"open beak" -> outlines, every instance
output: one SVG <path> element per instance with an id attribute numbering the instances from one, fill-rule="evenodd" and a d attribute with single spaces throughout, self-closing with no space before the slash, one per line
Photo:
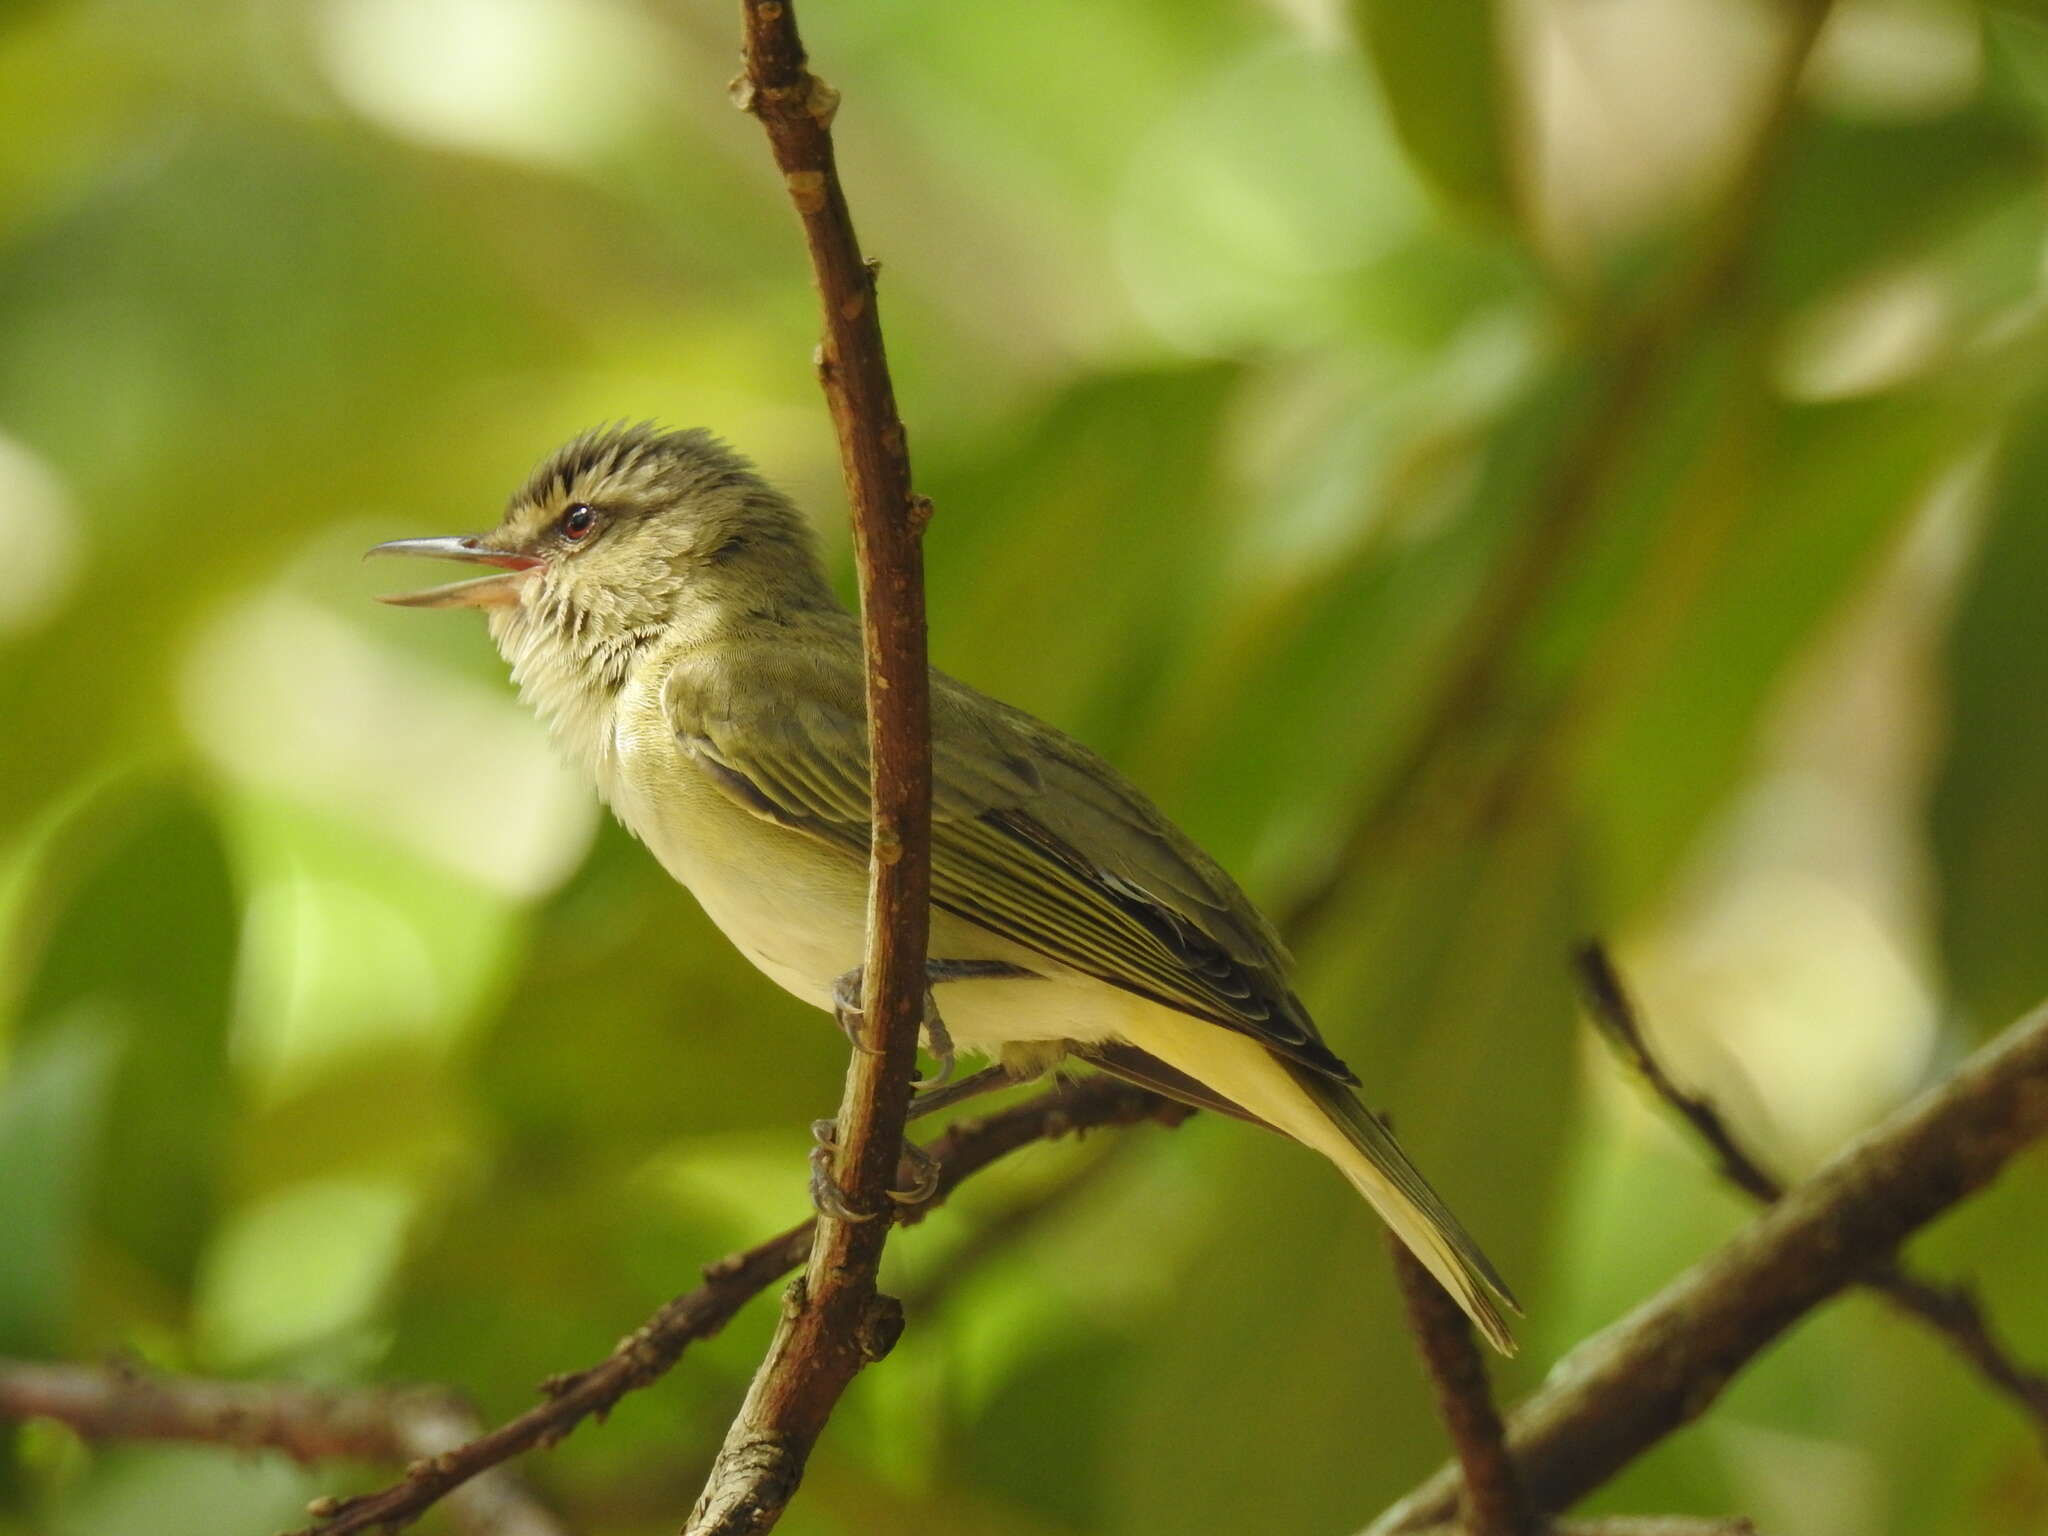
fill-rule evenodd
<path id="1" fill-rule="evenodd" d="M 501 567 L 505 573 L 449 583 L 415 592 L 382 596 L 379 600 L 393 605 L 431 608 L 500 606 L 518 602 L 521 583 L 545 562 L 534 556 L 490 548 L 473 536 L 450 536 L 394 540 L 372 547 L 364 557 L 389 555 L 437 558 Z"/>

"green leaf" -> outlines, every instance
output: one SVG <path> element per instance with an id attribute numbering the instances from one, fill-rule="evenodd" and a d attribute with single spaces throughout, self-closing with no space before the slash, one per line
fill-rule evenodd
<path id="1" fill-rule="evenodd" d="M 2036 401 L 2014 426 L 1989 507 L 1981 548 L 1962 597 L 1949 643 L 1950 714 L 1944 755 L 1932 802 L 1932 829 L 1941 882 L 1940 937 L 1951 990 L 1981 1029 L 1997 1028 L 2048 993 L 2048 969 L 2039 940 L 2048 930 L 2048 819 L 2041 810 L 2048 791 L 2048 712 L 2041 707 L 2044 690 L 2043 613 L 2048 581 L 2048 401 Z"/>
<path id="2" fill-rule="evenodd" d="M 1770 299 L 1786 309 L 1818 299 L 1857 276 L 1921 257 L 1963 226 L 2004 206 L 2037 199 L 2044 156 L 2042 136 L 2005 115 L 1980 106 L 1930 122 L 1906 123 L 1813 118 L 1792 142 L 1785 166 L 1774 180 L 1754 259 Z"/>
<path id="3" fill-rule="evenodd" d="M 1598 706 L 1587 732 L 1584 798 L 1600 854 L 1602 920 L 1612 923 L 1653 895 L 1708 816 L 1738 780 L 1759 714 L 1807 643 L 1877 569 L 1878 559 L 1970 436 L 1969 418 L 1924 391 L 1834 404 L 1737 412 L 1719 441 L 1702 451 L 1693 485 L 1666 489 L 1626 513 L 1660 532 L 1623 623 L 1604 635 L 1585 691 Z"/>
<path id="4" fill-rule="evenodd" d="M 1357 0 L 1357 15 L 1399 136 L 1420 172 L 1454 205 L 1512 225 L 1515 215 L 1513 173 L 1507 150 L 1512 127 L 1502 32 L 1502 8 L 1497 0 L 1448 0 L 1423 6 L 1403 0 Z"/>
<path id="5" fill-rule="evenodd" d="M 934 655 L 940 664 L 997 697 L 1030 708 L 1113 756 L 1126 741 L 1177 652 L 1198 632 L 1202 603 L 1220 572 L 1231 527 L 1217 442 L 1241 370 L 1219 366 L 1097 376 L 1062 393 L 1008 441 L 987 446 L 970 464 L 942 464 L 926 481 L 940 512 L 927 542 Z M 1022 648 L 1000 617 L 1028 603 L 1033 644 Z M 1020 588 L 1017 572 L 1040 573 Z"/>
<path id="6" fill-rule="evenodd" d="M 1343 515 L 1365 533 L 1336 558 L 1289 579 L 1258 584 L 1240 578 L 1198 641 L 1160 743 L 1149 743 L 1144 781 L 1173 792 L 1162 797 L 1203 845 L 1259 888 L 1295 889 L 1309 883 L 1352 818 L 1389 792 L 1388 781 L 1447 686 L 1462 622 L 1554 462 L 1557 446 L 1584 408 L 1584 374 L 1568 365 L 1537 381 L 1479 431 L 1413 451 L 1419 461 L 1387 485 L 1345 483 L 1334 488 Z"/>
<path id="7" fill-rule="evenodd" d="M 90 807 L 91 827 L 58 842 L 56 857 L 86 864 L 64 873 L 79 883 L 67 894 L 26 992 L 23 1016 L 32 1023 L 86 1014 L 103 1021 L 120 1048 L 99 1157 L 106 1176 L 91 1195 L 96 1227 L 174 1297 L 185 1297 L 217 1209 L 232 1095 L 226 1050 L 240 909 L 214 822 L 192 798 L 174 789 L 150 790 L 129 805 L 102 799 Z"/>
<path id="8" fill-rule="evenodd" d="M 96 1144 L 108 1112 L 108 1094 L 116 1052 L 115 1041 L 100 1020 L 75 1017 L 16 1050 L 0 1093 L 0 1233 L 5 1233 L 5 1261 L 0 1263 L 0 1353 L 49 1355 L 62 1352 L 70 1342 L 78 1295 L 79 1269 L 86 1244 L 90 1194 L 100 1170 Z"/>

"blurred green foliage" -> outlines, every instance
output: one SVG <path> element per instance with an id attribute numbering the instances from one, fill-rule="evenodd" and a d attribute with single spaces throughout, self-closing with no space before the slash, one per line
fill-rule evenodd
<path id="1" fill-rule="evenodd" d="M 927 493 L 934 656 L 947 668 L 1074 730 L 1117 758 L 1287 922 L 1318 1017 L 1531 1307 L 1511 1391 L 1733 1230 L 1746 1213 L 1575 1028 L 1563 956 L 1584 932 L 1619 939 L 1665 1050 L 1795 1173 L 2041 995 L 2048 914 L 2047 462 L 2048 13 L 1955 0 L 1854 0 L 1788 70 L 1794 4 L 1177 0 L 994 6 L 807 4 L 812 53 L 847 98 L 836 128 Z M 598 419 L 648 416 L 725 431 L 804 501 L 843 552 L 836 462 L 808 364 L 815 324 L 802 251 L 756 128 L 725 101 L 738 29 L 726 6 L 581 0 L 46 0 L 0 17 L 0 1351 L 327 1382 L 450 1381 L 501 1417 L 545 1374 L 593 1359 L 710 1259 L 801 1212 L 806 1123 L 836 1100 L 839 1038 L 755 975 L 548 753 L 477 625 L 377 608 L 353 556 L 376 538 L 483 527 L 535 456 Z M 785 1530 L 1100 1533 L 1353 1530 L 1442 1454 L 1368 1215 L 1312 1158 L 1237 1125 L 1201 1122 L 1024 1154 L 892 1247 L 890 1285 L 914 1298 L 906 1341 L 844 1404 Z M 1920 1331 L 1853 1300 L 1797 1331 L 1698 1426 L 1629 1470 L 1599 1508 L 1736 1512 L 1816 1536 L 2039 1531 L 2048 1482 L 2027 1425 Z M 298 1470 L 194 1449 L 90 1448 L 36 1425 L 0 1441 L 0 1532 L 256 1533 L 367 1469 Z M 592 1536 L 670 1530 L 688 1507 L 766 1331 L 763 1302 L 661 1384 L 527 1469 L 546 1499 Z M 2048 1180 L 2037 1158 L 1920 1245 L 1935 1268 L 1973 1275 L 2023 1354 L 2048 1360 Z"/>

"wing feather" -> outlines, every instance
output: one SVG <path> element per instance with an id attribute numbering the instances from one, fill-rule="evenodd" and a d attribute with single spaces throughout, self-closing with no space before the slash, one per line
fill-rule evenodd
<path id="1" fill-rule="evenodd" d="M 1354 1084 L 1356 1079 L 1321 1039 L 1285 980 L 1289 962 L 1276 935 L 1227 876 L 1107 763 L 1057 732 L 937 672 L 933 673 L 933 903 L 1075 970 L 1246 1034 L 1327 1079 Z M 680 663 L 663 698 L 678 742 L 723 792 L 752 813 L 866 860 L 869 828 L 868 752 L 858 667 L 834 665 L 791 648 L 791 655 L 763 654 L 773 674 L 741 696 L 723 679 Z"/>

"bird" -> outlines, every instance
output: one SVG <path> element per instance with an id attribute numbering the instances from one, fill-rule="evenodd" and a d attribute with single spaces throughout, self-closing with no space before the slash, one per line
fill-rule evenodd
<path id="1" fill-rule="evenodd" d="M 430 557 L 494 567 L 488 574 L 382 599 L 406 607 L 479 609 L 520 693 L 608 806 L 755 967 L 799 999 L 830 1011 L 856 997 L 865 937 L 870 794 L 860 625 L 833 591 L 806 516 L 747 459 L 709 431 L 642 424 L 595 427 L 545 457 L 486 534 L 391 540 L 369 554 Z M 1358 1093 L 1359 1080 L 1325 1041 L 1289 981 L 1291 961 L 1277 933 L 1224 870 L 1106 760 L 1055 728 L 933 668 L 930 961 L 925 1043 L 948 1063 L 955 1049 L 991 1058 L 997 1081 L 1030 1079 L 1074 1058 L 1177 1099 L 1274 1129 L 1328 1158 L 1503 1354 L 1516 1348 L 1502 1309 L 1521 1311 L 1505 1281 Z"/>

